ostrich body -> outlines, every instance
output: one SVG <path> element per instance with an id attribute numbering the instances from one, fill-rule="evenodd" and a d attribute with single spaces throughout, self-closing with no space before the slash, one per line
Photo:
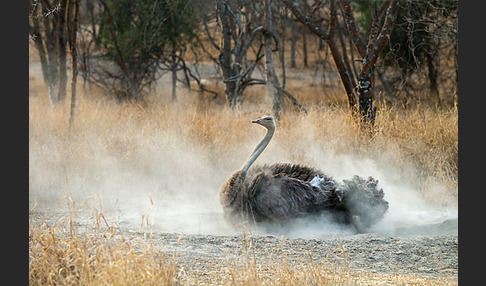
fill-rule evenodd
<path id="1" fill-rule="evenodd" d="M 378 181 L 370 177 L 366 180 L 356 175 L 350 180 L 344 180 L 340 183 L 316 169 L 298 164 L 284 163 L 250 167 L 264 150 L 270 141 L 276 129 L 275 120 L 270 115 L 251 121 L 266 128 L 267 132 L 243 166 L 241 170 L 235 171 L 222 187 L 219 195 L 225 219 L 232 224 L 245 219 L 251 222 L 271 222 L 284 223 L 291 219 L 319 214 L 326 212 L 337 222 L 345 224 L 351 224 L 360 232 L 382 219 L 388 208 L 388 202 L 383 199 L 384 194 L 382 189 L 377 189 Z"/>

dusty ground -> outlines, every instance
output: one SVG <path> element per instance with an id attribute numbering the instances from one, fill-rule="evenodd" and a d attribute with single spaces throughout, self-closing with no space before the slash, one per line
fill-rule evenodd
<path id="1" fill-rule="evenodd" d="M 458 236 L 406 237 L 388 237 L 375 234 L 361 234 L 342 237 L 327 237 L 310 239 L 277 237 L 273 236 L 252 236 L 252 248 L 250 254 L 250 260 L 254 252 L 259 266 L 265 266 L 273 261 L 277 261 L 287 258 L 292 259 L 298 265 L 308 263 L 311 254 L 313 261 L 325 262 L 331 269 L 336 263 L 353 272 L 361 272 L 387 274 L 411 274 L 421 276 L 448 277 L 457 278 L 458 262 Z M 213 272 L 224 272 L 224 262 L 226 258 L 237 258 L 245 255 L 244 242 L 244 236 L 179 235 L 175 234 L 154 234 L 152 238 L 169 248 L 178 251 L 178 259 L 180 267 L 189 275 L 195 275 L 201 278 Z"/>
<path id="2" fill-rule="evenodd" d="M 347 232 L 323 233 L 299 237 L 295 233 L 291 236 L 260 233 L 255 234 L 249 229 L 241 229 L 233 234 L 216 235 L 206 234 L 187 234 L 148 230 L 124 223 L 107 223 L 103 228 L 107 234 L 127 241 L 151 243 L 176 260 L 179 280 L 185 285 L 231 285 L 233 271 L 243 265 L 254 265 L 262 279 L 276 274 L 275 265 L 292 265 L 296 270 L 314 265 L 327 268 L 331 271 L 356 275 L 362 279 L 363 275 L 367 275 L 364 285 L 395 284 L 397 277 L 412 277 L 406 281 L 418 281 L 416 285 L 421 285 L 425 281 L 434 285 L 456 285 L 458 280 L 458 248 L 457 219 L 450 219 L 440 223 L 403 228 L 398 234 L 392 235 L 376 233 L 355 234 Z M 41 225 L 47 222 L 50 226 L 61 225 L 69 218 L 73 218 L 73 225 L 79 233 L 93 232 L 96 227 L 90 219 L 82 214 L 74 214 L 55 212 L 30 211 L 31 225 Z M 374 275 L 378 275 L 379 280 L 373 280 Z M 425 229 L 432 234 L 426 236 Z"/>

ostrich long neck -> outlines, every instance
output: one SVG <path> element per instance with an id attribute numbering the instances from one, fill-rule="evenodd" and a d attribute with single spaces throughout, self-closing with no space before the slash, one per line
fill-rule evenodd
<path id="1" fill-rule="evenodd" d="M 242 169 L 242 171 L 246 172 L 254 162 L 264 150 L 270 141 L 273 136 L 275 129 L 276 128 L 267 128 L 267 132 L 266 134 L 257 146 L 244 165 Z"/>

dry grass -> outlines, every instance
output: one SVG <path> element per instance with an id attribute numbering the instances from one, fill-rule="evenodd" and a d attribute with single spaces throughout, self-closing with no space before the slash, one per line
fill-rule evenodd
<path id="1" fill-rule="evenodd" d="M 92 222 L 92 229 L 85 231 L 80 230 L 75 220 L 75 215 L 65 217 L 57 226 L 29 222 L 29 285 L 249 285 L 253 286 L 262 285 L 458 285 L 457 278 L 437 277 L 427 277 L 415 275 L 367 273 L 350 271 L 346 259 L 346 249 L 342 247 L 329 254 L 340 259 L 332 264 L 324 260 L 314 261 L 310 252 L 304 261 L 294 257 L 291 252 L 278 249 L 278 258 L 263 261 L 254 254 L 252 237 L 243 232 L 242 245 L 245 251 L 236 259 L 227 259 L 223 262 L 217 260 L 213 263 L 207 263 L 211 268 L 206 269 L 203 276 L 196 276 L 183 270 L 178 264 L 177 254 L 167 254 L 162 246 L 151 241 L 150 234 L 144 233 L 132 235 L 128 238 L 119 233 L 119 229 L 110 225 L 100 212 Z"/>
<path id="2" fill-rule="evenodd" d="M 418 107 L 411 110 L 400 110 L 383 108 L 380 115 L 378 125 L 381 126 L 381 133 L 379 137 L 384 140 L 397 142 L 397 147 L 404 155 L 413 161 L 420 172 L 420 177 L 424 178 L 433 176 L 444 182 L 450 183 L 454 185 L 457 184 L 458 164 L 458 111 L 456 108 L 444 110 L 424 107 Z"/>
<path id="3" fill-rule="evenodd" d="M 55 184 L 73 191 L 73 177 L 78 176 L 84 181 L 95 180 L 106 175 L 113 163 L 101 166 L 96 158 L 101 157 L 115 161 L 123 175 L 142 170 L 147 177 L 154 173 L 160 174 L 159 159 L 173 156 L 180 160 L 190 159 L 196 170 L 202 164 L 214 178 L 208 179 L 209 189 L 216 193 L 218 187 L 232 171 L 241 166 L 264 132 L 249 124 L 250 120 L 271 112 L 271 106 L 262 99 L 262 93 L 257 89 L 251 91 L 243 108 L 238 111 L 230 110 L 198 95 L 182 92 L 177 103 L 170 102 L 168 94 L 160 98 L 154 96 L 147 98 L 146 104 L 117 103 L 96 94 L 84 95 L 80 86 L 74 129 L 70 132 L 68 126 L 68 106 L 51 107 L 38 79 L 31 76 L 29 107 L 29 185 L 40 189 Z M 402 180 L 414 180 L 414 186 L 430 201 L 437 200 L 437 193 L 429 191 L 431 184 L 440 184 L 449 204 L 457 202 L 458 136 L 458 109 L 439 110 L 425 105 L 406 110 L 380 106 L 377 121 L 377 132 L 372 138 L 363 136 L 350 117 L 346 106 L 338 103 L 331 106 L 317 102 L 318 92 L 308 93 L 302 89 L 297 98 L 307 107 L 308 115 L 304 115 L 289 107 L 285 110 L 273 142 L 259 159 L 260 162 L 290 161 L 314 165 L 325 170 L 334 163 L 330 159 L 351 158 L 356 161 L 373 162 L 399 175 Z M 177 260 L 165 257 L 164 252 L 147 241 L 131 242 L 119 236 L 115 228 L 100 228 L 104 223 L 100 215 L 93 223 L 95 230 L 93 234 L 78 233 L 69 223 L 57 226 L 41 225 L 29 225 L 29 280 L 31 285 L 171 285 L 183 282 L 177 274 Z M 262 266 L 249 247 L 246 255 L 240 261 L 228 261 L 224 266 L 231 275 L 231 280 L 209 276 L 214 281 L 228 281 L 222 284 L 249 285 L 457 285 L 457 279 L 431 278 L 409 275 L 357 273 L 350 271 L 344 263 L 331 269 L 320 262 L 310 259 L 305 266 L 297 266 L 289 256 L 283 256 L 282 260 Z M 331 97 L 345 98 L 336 91 Z M 348 165 L 342 165 L 342 172 L 347 174 Z M 166 170 L 174 171 L 169 162 Z"/>
<path id="4" fill-rule="evenodd" d="M 94 222 L 94 233 L 90 234 L 84 233 L 78 233 L 70 217 L 68 226 L 50 226 L 46 223 L 37 227 L 29 223 L 29 285 L 176 285 L 175 276 L 176 266 L 172 258 L 167 258 L 165 254 L 155 249 L 150 240 L 128 241 L 116 234 L 117 229 L 109 226 L 103 226 L 106 221 L 101 213 Z"/>
<path id="5" fill-rule="evenodd" d="M 272 114 L 271 103 L 259 102 L 265 95 L 255 90 L 250 94 L 241 110 L 230 110 L 224 105 L 215 103 L 203 95 L 189 93 L 181 90 L 178 102 L 172 104 L 168 95 L 160 97 L 149 96 L 145 103 L 117 103 L 98 95 L 96 91 L 84 97 L 81 87 L 77 106 L 74 132 L 68 132 L 68 104 L 53 109 L 48 102 L 47 96 L 37 89 L 37 94 L 30 97 L 29 112 L 29 140 L 32 152 L 37 150 L 34 146 L 54 146 L 66 165 L 75 160 L 89 160 L 89 154 L 104 154 L 122 162 L 133 163 L 131 167 L 141 167 L 151 160 L 155 163 L 154 151 L 162 155 L 160 150 L 189 153 L 201 157 L 201 164 L 209 164 L 220 180 L 225 180 L 229 174 L 227 170 L 234 170 L 242 164 L 263 134 L 263 130 L 250 124 L 251 120 L 266 114 Z M 282 161 L 289 161 L 313 165 L 326 171 L 339 170 L 338 164 L 345 159 L 352 160 L 355 165 L 361 162 L 372 161 L 382 169 L 389 169 L 400 174 L 402 180 L 412 183 L 413 188 L 423 191 L 424 198 L 433 200 L 438 194 L 430 191 L 431 187 L 439 185 L 447 191 L 450 201 L 457 201 L 458 169 L 458 112 L 456 108 L 448 109 L 433 108 L 423 104 L 410 109 L 389 108 L 385 105 L 379 106 L 376 125 L 376 133 L 372 137 L 364 136 L 352 119 L 346 105 L 338 104 L 330 106 L 321 103 L 309 104 L 316 94 L 303 92 L 299 95 L 302 102 L 310 102 L 306 106 L 308 114 L 304 115 L 291 106 L 287 106 L 272 143 L 259 159 L 259 163 Z M 349 174 L 344 171 L 330 175 L 344 176 Z M 42 84 L 34 81 L 33 88 Z M 47 163 L 53 159 L 45 158 Z"/>

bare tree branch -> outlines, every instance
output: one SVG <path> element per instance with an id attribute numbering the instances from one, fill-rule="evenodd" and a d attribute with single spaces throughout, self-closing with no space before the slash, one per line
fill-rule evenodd
<path id="1" fill-rule="evenodd" d="M 312 21 L 310 15 L 305 15 L 300 11 L 298 3 L 293 1 L 287 0 L 281 0 L 284 4 L 292 13 L 298 22 L 302 23 L 303 24 L 308 27 L 310 31 L 317 35 L 319 37 L 326 41 L 329 41 L 329 35 L 317 25 Z"/>
<path id="2" fill-rule="evenodd" d="M 341 0 L 341 8 L 343 12 L 345 23 L 346 21 L 347 28 L 356 49 L 363 59 L 365 57 L 366 53 L 366 48 L 364 43 L 359 34 L 359 33 L 358 29 L 356 25 L 356 21 L 353 13 L 351 9 L 350 4 L 348 0 Z"/>
<path id="3" fill-rule="evenodd" d="M 286 0 L 281 0 L 284 4 L 292 13 L 296 19 L 298 21 L 303 24 L 313 33 L 322 39 L 328 44 L 337 70 L 346 93 L 350 109 L 354 112 L 356 101 L 354 93 L 355 85 L 354 81 L 351 77 L 349 72 L 346 68 L 344 63 L 342 54 L 341 54 L 334 38 L 329 34 L 334 32 L 336 20 L 336 14 L 335 1 L 331 0 L 329 12 L 330 18 L 329 30 L 326 32 L 316 23 L 311 19 L 310 15 L 305 15 L 299 8 L 297 2 Z"/>
<path id="4" fill-rule="evenodd" d="M 394 25 L 398 8 L 399 0 L 391 0 L 389 6 L 386 11 L 386 15 L 383 26 L 375 41 L 369 44 L 367 48 L 367 52 L 366 56 L 363 60 L 363 67 L 360 72 L 360 76 L 364 76 L 369 73 L 374 66 L 379 55 L 385 46 L 388 41 Z"/>

